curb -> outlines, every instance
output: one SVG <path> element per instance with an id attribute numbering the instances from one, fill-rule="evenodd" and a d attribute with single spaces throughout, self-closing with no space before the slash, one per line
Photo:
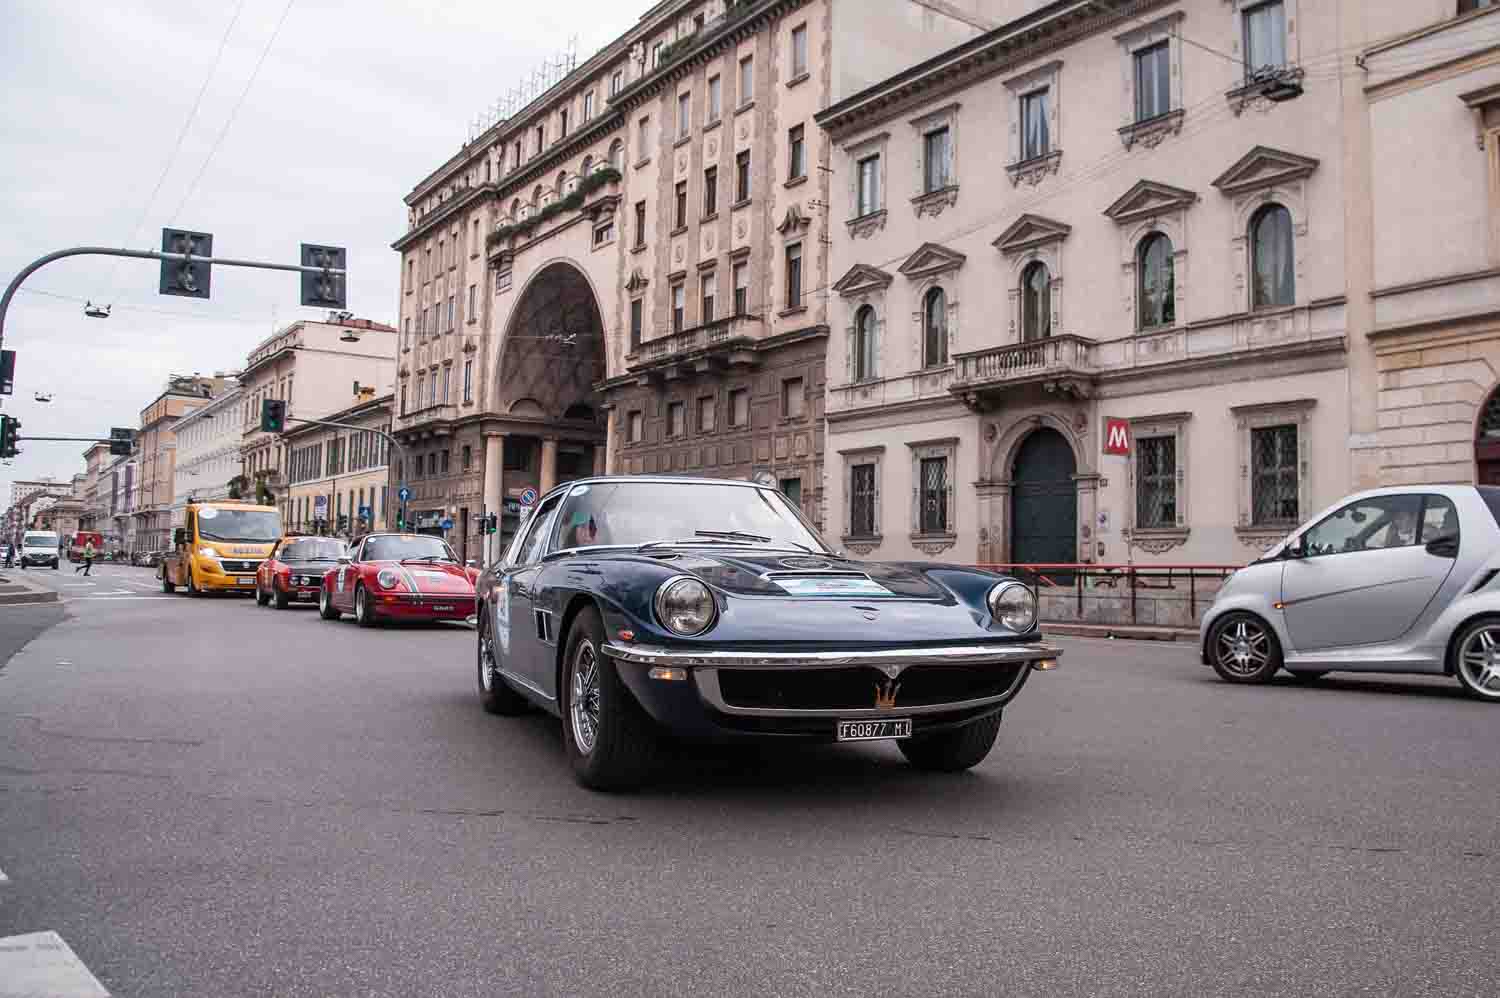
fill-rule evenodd
<path id="1" fill-rule="evenodd" d="M 60 602 L 60 593 L 38 583 L 34 583 L 17 573 L 0 575 L 0 605 L 51 603 Z"/>
<path id="2" fill-rule="evenodd" d="M 1053 623 L 1042 621 L 1040 627 L 1044 634 L 1056 634 L 1070 636 L 1160 641 L 1196 641 L 1199 633 L 1192 629 L 1130 625 L 1089 625 L 1063 622 Z"/>

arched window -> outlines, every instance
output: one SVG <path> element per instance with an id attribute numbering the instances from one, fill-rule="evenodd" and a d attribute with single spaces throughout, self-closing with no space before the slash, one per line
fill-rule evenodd
<path id="1" fill-rule="evenodd" d="M 1050 273 L 1044 263 L 1037 261 L 1029 265 L 1023 273 L 1021 290 L 1022 304 L 1022 341 L 1037 340 L 1051 335 Z"/>
<path id="2" fill-rule="evenodd" d="M 875 342 L 876 320 L 875 311 L 872 306 L 866 305 L 858 310 L 855 317 L 853 350 L 854 380 L 860 381 L 875 377 Z"/>
<path id="3" fill-rule="evenodd" d="M 610 166 L 617 171 L 622 170 L 623 166 L 623 142 L 617 138 L 610 144 L 608 157 Z"/>
<path id="4" fill-rule="evenodd" d="M 539 184 L 534 189 L 531 201 L 533 207 L 537 207 L 540 205 L 543 194 L 543 187 Z"/>
<path id="5" fill-rule="evenodd" d="M 942 288 L 931 288 L 924 297 L 923 320 L 923 367 L 932 367 L 946 364 L 948 360 L 947 315 L 946 296 Z"/>
<path id="6" fill-rule="evenodd" d="M 510 216 L 510 220 L 512 223 L 519 220 L 521 208 L 521 202 L 518 197 L 512 201 Z"/>
<path id="7" fill-rule="evenodd" d="M 1138 311 L 1139 328 L 1144 329 L 1171 324 L 1175 321 L 1174 274 L 1174 261 L 1171 240 L 1163 233 L 1152 233 L 1140 242 L 1136 258 Z"/>
<path id="8" fill-rule="evenodd" d="M 583 159 L 579 177 L 586 178 L 592 172 L 593 164 L 593 157 L 590 154 Z"/>
<path id="9" fill-rule="evenodd" d="M 1265 206 L 1256 213 L 1250 224 L 1252 276 L 1252 308 L 1261 308 L 1292 305 L 1295 299 L 1295 288 L 1292 219 L 1286 207 L 1273 203 Z"/>
<path id="10" fill-rule="evenodd" d="M 563 195 L 567 178 L 566 171 L 560 171 L 556 179 L 555 188 L 555 192 L 558 197 Z"/>

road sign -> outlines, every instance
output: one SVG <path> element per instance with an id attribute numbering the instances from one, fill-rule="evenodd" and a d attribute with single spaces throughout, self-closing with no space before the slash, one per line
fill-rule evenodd
<path id="1" fill-rule="evenodd" d="M 367 521 L 372 519 L 372 510 L 370 506 L 362 505 L 358 509 L 358 515 L 361 520 Z"/>
<path id="2" fill-rule="evenodd" d="M 440 523 L 440 529 L 447 531 L 453 529 L 454 523 L 451 518 L 445 518 Z"/>
<path id="3" fill-rule="evenodd" d="M 314 508 L 315 516 L 319 518 L 327 518 L 328 497 L 325 495 L 317 495 L 314 500 Z"/>
<path id="4" fill-rule="evenodd" d="M 538 496 L 536 489 L 528 487 L 523 490 L 518 498 L 523 507 L 529 507 L 533 505 L 537 502 Z"/>
<path id="5" fill-rule="evenodd" d="M 409 488 L 402 486 L 398 492 L 398 496 L 401 502 L 406 503 L 410 498 L 411 493 Z"/>
<path id="6" fill-rule="evenodd" d="M 1129 427 L 1127 420 L 1107 417 L 1105 423 L 1104 443 L 1103 452 L 1108 455 L 1128 456 L 1130 452 Z"/>
<path id="7" fill-rule="evenodd" d="M 13 393 L 13 386 L 15 362 L 15 350 L 2 350 L 0 354 L 0 395 L 9 395 Z"/>
<path id="8" fill-rule="evenodd" d="M 207 299 L 210 295 L 210 264 L 199 261 L 161 260 L 159 293 Z M 162 253 L 186 254 L 191 257 L 212 258 L 212 234 L 162 228 Z"/>

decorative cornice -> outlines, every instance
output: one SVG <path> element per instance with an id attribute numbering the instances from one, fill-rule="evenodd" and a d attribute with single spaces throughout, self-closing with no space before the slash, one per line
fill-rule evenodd
<path id="1" fill-rule="evenodd" d="M 1045 155 L 1007 165 L 1006 169 L 1013 186 L 1018 186 L 1023 182 L 1031 186 L 1037 186 L 1048 176 L 1054 175 L 1058 172 L 1063 150 L 1055 149 Z"/>
<path id="2" fill-rule="evenodd" d="M 777 224 L 776 230 L 785 237 L 790 234 L 799 233 L 810 226 L 812 220 L 802 214 L 798 203 L 793 202 L 788 208 L 781 222 Z"/>
<path id="3" fill-rule="evenodd" d="M 1139 181 L 1104 211 L 1105 215 L 1121 225 L 1129 224 L 1167 212 L 1183 210 L 1200 200 L 1196 192 L 1166 184 L 1143 179 Z"/>
<path id="4" fill-rule="evenodd" d="M 884 208 L 878 211 L 846 221 L 846 226 L 849 236 L 854 239 L 869 238 L 876 232 L 884 230 L 888 214 Z"/>
<path id="5" fill-rule="evenodd" d="M 927 242 L 910 255 L 898 268 L 898 272 L 909 279 L 919 279 L 957 269 L 966 261 L 966 255 L 932 242 Z"/>
<path id="6" fill-rule="evenodd" d="M 955 184 L 915 196 L 911 200 L 915 210 L 916 217 L 920 218 L 925 215 L 940 216 L 945 209 L 956 204 L 959 188 Z"/>
<path id="7" fill-rule="evenodd" d="M 893 275 L 882 269 L 864 264 L 854 264 L 847 273 L 832 285 L 832 290 L 843 296 L 847 296 L 886 288 L 893 282 Z"/>
<path id="8" fill-rule="evenodd" d="M 1253 148 L 1213 181 L 1212 185 L 1227 196 L 1233 197 L 1263 189 L 1309 176 L 1320 165 L 1317 159 L 1258 145 Z"/>
<path id="9" fill-rule="evenodd" d="M 1013 255 L 1039 246 L 1062 241 L 1071 233 L 1071 226 L 1042 216 L 1026 213 L 1021 216 L 992 241 L 992 245 L 1005 255 Z"/>
<path id="10" fill-rule="evenodd" d="M 1129 150 L 1137 143 L 1149 149 L 1157 146 L 1168 137 L 1180 133 L 1185 119 L 1186 110 L 1179 108 L 1157 116 L 1120 127 L 1117 132 L 1125 149 Z"/>

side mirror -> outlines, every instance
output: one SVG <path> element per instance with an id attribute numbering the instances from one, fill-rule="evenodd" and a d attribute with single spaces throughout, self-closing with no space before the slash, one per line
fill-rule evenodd
<path id="1" fill-rule="evenodd" d="M 1306 555 L 1306 551 L 1304 539 L 1300 537 L 1284 546 L 1282 553 L 1283 559 L 1303 559 Z"/>
<path id="2" fill-rule="evenodd" d="M 352 564 L 352 558 L 346 554 L 338 557 L 337 564 L 344 566 Z"/>
<path id="3" fill-rule="evenodd" d="M 1425 546 L 1425 550 L 1430 554 L 1441 557 L 1456 558 L 1458 553 L 1459 539 L 1455 534 L 1445 534 L 1432 539 Z"/>

